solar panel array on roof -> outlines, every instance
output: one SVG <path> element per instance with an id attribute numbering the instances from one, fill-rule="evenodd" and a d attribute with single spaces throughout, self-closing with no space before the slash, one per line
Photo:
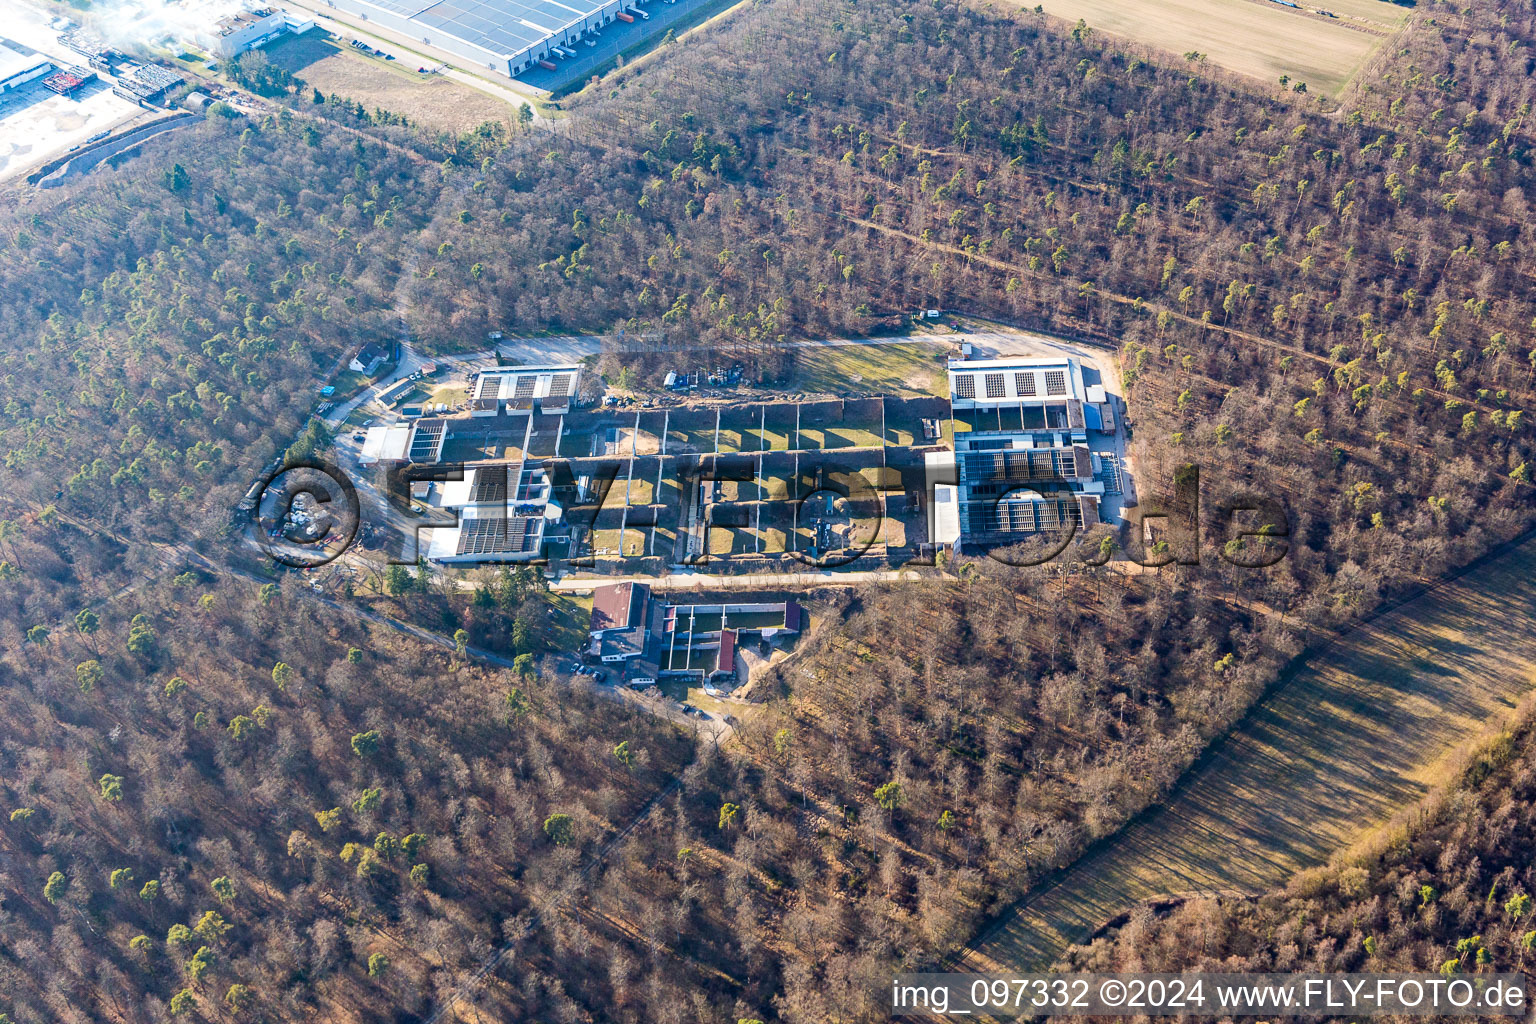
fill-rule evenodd
<path id="1" fill-rule="evenodd" d="M 569 28 L 597 15 L 612 0 L 362 0 L 358 7 L 370 7 L 382 13 L 413 21 L 423 28 L 440 30 L 458 40 L 485 51 L 506 56 L 521 54 L 542 44 Z"/>
<path id="2" fill-rule="evenodd" d="M 524 376 L 517 378 L 514 392 L 512 396 L 514 400 L 531 399 L 534 394 L 537 382 L 537 378 L 533 376 Z"/>
<path id="3" fill-rule="evenodd" d="M 970 528 L 967 532 L 973 535 L 998 534 L 1031 534 L 1053 532 L 1082 526 L 1083 511 L 1080 502 L 1066 499 L 1005 501 L 992 506 L 974 506 L 969 510 Z"/>
<path id="4" fill-rule="evenodd" d="M 1014 449 L 979 452 L 966 452 L 959 455 L 967 480 L 1031 481 L 1036 480 L 1060 481 L 1076 474 L 1072 451 L 1063 449 Z"/>
<path id="5" fill-rule="evenodd" d="M 431 7 L 436 0 L 369 0 L 372 5 L 389 12 L 404 17 L 412 17 Z"/>
<path id="6" fill-rule="evenodd" d="M 536 533 L 530 531 L 528 526 L 535 521 L 530 517 L 518 517 L 506 518 L 498 516 L 465 520 L 460 526 L 457 555 L 513 554 L 529 550 L 530 543 L 536 541 Z"/>
<path id="7" fill-rule="evenodd" d="M 470 497 L 470 504 L 486 503 L 505 503 L 507 495 L 507 466 L 497 466 L 483 467 L 475 471 L 474 482 Z"/>
<path id="8" fill-rule="evenodd" d="M 571 374 L 556 374 L 552 378 L 549 390 L 549 397 L 553 398 L 566 397 L 569 393 L 571 378 Z"/>
<path id="9" fill-rule="evenodd" d="M 446 421 L 439 419 L 425 419 L 418 422 L 410 444 L 409 459 L 414 462 L 435 459 L 446 428 Z"/>

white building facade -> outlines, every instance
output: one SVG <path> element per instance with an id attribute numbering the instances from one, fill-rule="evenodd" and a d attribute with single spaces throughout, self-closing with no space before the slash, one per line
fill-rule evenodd
<path id="1" fill-rule="evenodd" d="M 288 19 L 282 11 L 274 8 L 266 8 L 253 11 L 243 11 L 233 16 L 222 19 L 217 23 L 213 50 L 221 57 L 227 59 L 256 48 L 288 31 L 289 27 Z"/>
<path id="2" fill-rule="evenodd" d="M 54 69 L 50 59 L 22 44 L 0 37 L 0 93 L 8 92 L 26 83 L 44 76 Z"/>

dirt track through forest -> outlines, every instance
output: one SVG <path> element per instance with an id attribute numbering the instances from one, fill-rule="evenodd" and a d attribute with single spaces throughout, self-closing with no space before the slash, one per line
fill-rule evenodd
<path id="1" fill-rule="evenodd" d="M 1462 575 L 1362 625 L 1304 661 L 1235 730 L 1208 753 L 1162 805 L 1143 814 L 985 930 L 960 959 L 957 969 L 983 971 L 1041 969 L 1113 917 L 1152 897 L 1193 892 L 1257 892 L 1281 885 L 1298 870 L 1319 864 L 1424 795 L 1445 773 L 1447 759 L 1459 745 L 1501 725 L 1536 681 L 1536 540 L 1529 539 L 1478 562 Z"/>

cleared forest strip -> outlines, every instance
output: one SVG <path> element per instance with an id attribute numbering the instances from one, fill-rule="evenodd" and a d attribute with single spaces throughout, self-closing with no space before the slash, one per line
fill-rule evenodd
<path id="1" fill-rule="evenodd" d="M 1044 888 L 1026 897 L 957 958 L 964 970 L 1024 970 L 1046 966 L 1111 918 L 1150 898 L 1197 890 L 1261 890 L 1275 887 L 1299 870 L 1322 862 L 1427 793 L 1461 744 L 1505 724 L 1520 698 L 1536 687 L 1536 539 L 1495 550 L 1458 576 L 1360 626 L 1301 663 L 1229 736 L 1210 750 L 1167 800 L 1100 844 Z"/>

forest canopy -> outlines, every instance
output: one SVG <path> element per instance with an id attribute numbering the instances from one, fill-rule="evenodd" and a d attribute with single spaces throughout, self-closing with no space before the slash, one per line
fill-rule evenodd
<path id="1" fill-rule="evenodd" d="M 0 217 L 4 480 L 0 810 L 0 1010 L 16 1022 L 252 1013 L 279 1020 L 423 1014 L 452 997 L 500 948 L 512 951 L 458 1007 L 497 1020 L 823 1021 L 876 1014 L 863 982 L 944 957 L 1028 886 L 1161 796 L 1308 643 L 1530 527 L 1536 309 L 1532 305 L 1530 58 L 1536 14 L 1489 2 L 1419 5 L 1404 35 L 1338 104 L 1258 85 L 1022 11 L 890 0 L 753 3 L 516 134 L 446 138 L 263 78 L 275 112 L 164 136 L 116 170 L 21 200 Z M 645 331 L 740 362 L 759 380 L 786 380 L 800 339 L 873 334 L 934 306 L 1115 346 L 1134 419 L 1143 492 L 1166 495 L 1181 468 L 1198 462 L 1213 505 L 1244 489 L 1284 496 L 1292 525 L 1287 559 L 1263 572 L 1218 566 L 1057 577 L 966 559 L 908 591 L 874 586 L 808 596 L 817 630 L 723 748 L 557 675 L 501 668 L 302 591 L 197 569 L 189 551 L 220 565 L 232 510 L 257 473 L 300 437 L 321 385 L 361 342 L 408 335 L 432 352 L 478 349 L 485 332 Z M 543 598 L 404 593 L 387 610 L 480 645 L 528 620 Z M 1390 900 L 1429 869 L 1411 850 L 1348 893 L 1321 896 L 1407 951 L 1439 941 Z M 1298 935 L 1296 957 L 1359 964 L 1365 926 L 1288 922 L 1308 908 L 1276 901 L 1244 920 Z M 1439 886 L 1492 883 L 1468 862 L 1498 828 L 1465 831 Z M 1448 907 L 1461 931 L 1481 922 L 1470 896 Z M 1509 934 L 1485 940 L 1501 962 L 1520 955 Z M 1474 787 L 1470 796 L 1503 821 L 1501 797 Z M 1489 777 L 1522 784 L 1514 754 Z"/>

